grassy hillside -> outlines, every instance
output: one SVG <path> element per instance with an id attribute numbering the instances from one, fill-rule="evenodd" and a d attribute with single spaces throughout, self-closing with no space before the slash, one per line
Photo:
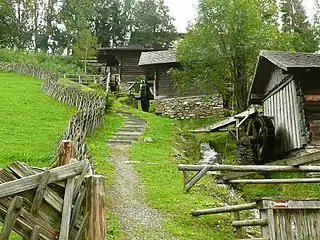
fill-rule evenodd
<path id="1" fill-rule="evenodd" d="M 67 125 L 70 118 L 75 111 L 67 105 L 58 102 L 40 92 L 41 80 L 13 73 L 8 73 L 0 72 L 0 150 L 0 166 L 4 167 L 10 162 L 18 160 L 23 161 L 36 166 L 48 166 L 52 159 L 54 148 L 59 138 L 63 133 Z"/>

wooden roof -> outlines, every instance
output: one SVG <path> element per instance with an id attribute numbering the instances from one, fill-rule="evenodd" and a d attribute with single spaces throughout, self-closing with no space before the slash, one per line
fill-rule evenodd
<path id="1" fill-rule="evenodd" d="M 284 71 L 288 73 L 292 73 L 296 70 L 310 68 L 320 68 L 320 54 L 297 52 L 271 51 L 261 50 L 259 54 L 256 70 L 254 76 L 254 80 L 251 86 L 249 97 L 249 104 L 254 103 L 261 103 L 253 101 L 250 96 L 256 95 L 260 95 L 264 93 L 265 88 L 268 83 L 270 77 L 273 70 L 277 67 Z"/>
<path id="2" fill-rule="evenodd" d="M 168 50 L 158 51 L 146 52 L 142 52 L 139 63 L 139 66 L 155 65 L 164 64 L 178 63 L 176 56 L 176 50 L 174 49 L 170 49 Z"/>

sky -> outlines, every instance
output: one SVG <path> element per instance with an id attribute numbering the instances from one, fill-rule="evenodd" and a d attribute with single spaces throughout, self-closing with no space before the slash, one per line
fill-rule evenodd
<path id="1" fill-rule="evenodd" d="M 175 18 L 175 25 L 177 28 L 179 33 L 180 32 L 185 32 L 189 22 L 193 22 L 196 17 L 197 13 L 197 8 L 198 0 L 164 0 L 165 4 L 170 8 L 171 16 Z M 303 3 L 309 17 L 310 18 L 313 16 L 314 0 L 303 0 Z"/>

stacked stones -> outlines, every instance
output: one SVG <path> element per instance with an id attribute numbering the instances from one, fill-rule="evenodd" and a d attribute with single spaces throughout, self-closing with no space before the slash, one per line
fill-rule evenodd
<path id="1" fill-rule="evenodd" d="M 174 118 L 182 119 L 186 119 L 202 117 L 224 117 L 225 111 L 223 107 L 223 100 L 219 95 L 215 95 L 210 97 L 206 96 L 183 97 L 177 98 L 172 98 L 160 99 L 156 101 L 156 113 L 160 114 Z"/>

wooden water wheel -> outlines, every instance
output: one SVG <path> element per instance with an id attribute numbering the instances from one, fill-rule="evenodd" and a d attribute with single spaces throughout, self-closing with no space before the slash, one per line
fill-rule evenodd
<path id="1" fill-rule="evenodd" d="M 250 140 L 255 163 L 259 164 L 268 162 L 273 156 L 273 152 L 275 137 L 275 129 L 271 118 L 264 116 L 256 116 L 248 122 L 246 135 Z"/>

